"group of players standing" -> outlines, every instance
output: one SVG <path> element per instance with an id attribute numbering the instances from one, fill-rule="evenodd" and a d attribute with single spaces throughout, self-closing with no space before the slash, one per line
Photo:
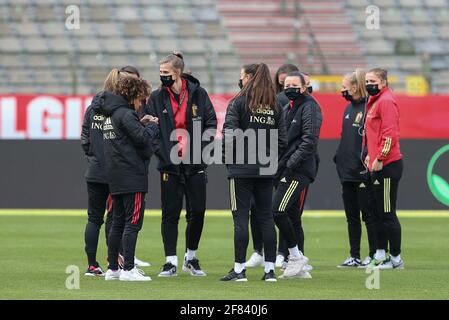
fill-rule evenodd
<path id="1" fill-rule="evenodd" d="M 137 237 L 142 227 L 148 186 L 148 164 L 153 155 L 157 156 L 161 187 L 162 218 L 161 230 L 166 260 L 159 277 L 177 276 L 178 262 L 177 252 L 178 224 L 185 197 L 187 222 L 185 252 L 181 268 L 193 276 L 206 276 L 199 263 L 197 252 L 203 228 L 206 205 L 207 163 L 194 161 L 193 146 L 193 127 L 201 128 L 201 132 L 217 129 L 217 119 L 211 100 L 196 78 L 184 71 L 184 60 L 181 53 L 174 52 L 160 61 L 161 86 L 152 92 L 149 84 L 141 78 L 137 69 L 129 66 L 112 70 L 105 81 L 103 90 L 96 95 L 86 112 L 82 130 L 82 145 L 88 160 L 87 182 L 89 202 L 88 221 L 85 231 L 85 248 L 89 265 L 86 275 L 105 276 L 106 280 L 151 281 L 138 267 L 148 265 L 135 257 Z M 247 281 L 246 267 L 264 266 L 263 281 L 276 281 L 275 266 L 281 267 L 283 278 L 311 278 L 309 260 L 304 254 L 304 235 L 301 218 L 309 186 L 316 178 L 320 161 L 317 150 L 322 119 L 320 106 L 314 98 L 309 76 L 293 65 L 283 65 L 272 81 L 268 67 L 262 63 L 242 66 L 239 83 L 240 91 L 229 103 L 223 127 L 223 150 L 235 149 L 237 140 L 244 138 L 235 135 L 236 129 L 245 132 L 276 131 L 277 139 L 275 145 L 268 139 L 253 144 L 244 141 L 244 154 L 276 149 L 278 166 L 273 174 L 260 174 L 266 164 L 250 162 L 246 156 L 244 163 L 223 157 L 228 172 L 231 210 L 234 222 L 234 267 L 221 281 Z M 402 173 L 402 157 L 399 150 L 399 112 L 388 84 L 386 70 L 373 68 L 366 74 L 358 69 L 343 79 L 342 94 L 350 103 L 344 114 L 341 141 L 334 160 L 341 180 L 351 248 L 350 256 L 341 267 L 402 268 L 403 263 L 400 257 L 401 228 L 396 213 L 396 199 L 398 183 Z M 107 209 L 106 238 L 108 249 L 108 270 L 104 274 L 96 259 L 99 233 Z M 367 226 L 370 249 L 370 258 L 360 261 L 360 241 L 361 235 L 360 210 Z M 246 263 L 246 253 L 249 241 L 249 219 L 255 252 Z M 277 243 L 275 225 L 279 230 L 279 247 L 276 254 Z M 182 163 L 173 162 L 173 149 Z M 201 153 L 206 144 L 201 143 Z M 392 256 L 387 254 L 389 245 Z M 172 141 L 173 132 L 177 141 Z"/>

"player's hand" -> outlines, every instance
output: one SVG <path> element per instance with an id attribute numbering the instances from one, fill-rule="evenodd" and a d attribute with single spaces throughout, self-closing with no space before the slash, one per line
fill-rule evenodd
<path id="1" fill-rule="evenodd" d="M 372 169 L 372 171 L 381 171 L 383 167 L 383 163 L 377 159 L 373 162 Z"/>
<path id="2" fill-rule="evenodd" d="M 370 157 L 368 155 L 365 157 L 365 161 L 364 162 L 366 167 L 368 168 L 369 167 Z"/>
<path id="3" fill-rule="evenodd" d="M 146 125 L 150 123 L 151 122 L 158 124 L 158 118 L 156 117 L 154 117 L 150 115 L 146 115 L 139 121 L 143 124 Z"/>

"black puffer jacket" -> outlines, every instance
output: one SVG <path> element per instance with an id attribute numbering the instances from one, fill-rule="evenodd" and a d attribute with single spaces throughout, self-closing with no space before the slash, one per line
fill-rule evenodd
<path id="1" fill-rule="evenodd" d="M 334 160 L 337 166 L 337 171 L 341 182 L 358 182 L 368 180 L 369 176 L 365 169 L 361 159 L 365 159 L 362 153 L 362 130 L 364 125 L 365 115 L 365 107 L 366 99 L 362 99 L 362 100 L 350 103 L 344 112 L 342 126 L 341 138 Z"/>
<path id="2" fill-rule="evenodd" d="M 101 183 L 106 184 L 107 182 L 105 171 L 102 124 L 103 126 L 104 116 L 96 112 L 103 103 L 103 91 L 94 96 L 90 106 L 86 110 L 82 127 L 81 140 L 81 144 L 85 154 L 87 157 L 88 166 L 85 177 L 87 182 Z"/>
<path id="3" fill-rule="evenodd" d="M 261 163 L 258 155 L 261 153 L 267 155 L 273 154 L 280 155 L 284 150 L 286 146 L 286 132 L 285 121 L 282 108 L 277 104 L 274 109 L 258 109 L 253 113 L 246 105 L 246 97 L 238 97 L 230 103 L 227 109 L 225 120 L 223 127 L 223 159 L 228 168 L 228 177 L 233 178 L 270 178 L 275 176 L 277 167 L 274 167 L 273 174 L 267 174 L 261 175 L 261 169 L 269 167 L 269 165 Z M 244 134 L 234 135 L 235 129 L 240 129 L 243 133 L 248 129 L 255 133 L 256 140 L 248 144 L 248 139 L 244 137 Z M 270 145 L 270 135 L 272 130 L 277 131 L 278 138 L 274 145 Z M 259 130 L 267 130 L 265 141 L 259 141 Z M 233 159 L 226 158 L 226 154 L 232 146 Z M 243 145 L 243 150 L 235 150 L 238 144 Z M 256 159 L 255 163 L 251 163 L 252 156 Z M 241 156 L 243 161 L 237 162 L 239 156 Z"/>
<path id="4" fill-rule="evenodd" d="M 106 175 L 111 194 L 113 195 L 148 191 L 148 162 L 152 154 L 152 145 L 158 134 L 158 126 L 153 123 L 145 126 L 140 122 L 137 114 L 133 107 L 122 97 L 108 92 L 104 92 L 103 99 L 103 104 L 98 107 L 98 111 L 106 117 L 103 123 L 103 134 L 105 155 Z"/>
<path id="5" fill-rule="evenodd" d="M 288 98 L 285 94 L 285 91 L 282 91 L 277 94 L 276 99 L 279 105 L 283 107 L 288 104 L 290 102 Z"/>
<path id="6" fill-rule="evenodd" d="M 294 178 L 304 175 L 313 181 L 318 173 L 319 158 L 317 149 L 322 121 L 322 113 L 319 105 L 313 97 L 308 95 L 299 97 L 294 103 L 290 111 L 290 104 L 285 106 L 287 129 L 287 138 L 288 144 L 286 149 L 279 162 L 279 167 L 278 176 L 284 175 Z"/>
<path id="7" fill-rule="evenodd" d="M 194 138 L 193 131 L 194 124 L 199 126 L 201 136 L 205 130 L 211 130 L 215 131 L 217 127 L 217 121 L 216 114 L 211 101 L 205 89 L 200 86 L 200 82 L 192 76 L 187 74 L 182 74 L 183 79 L 187 80 L 188 98 L 188 103 L 186 112 L 187 124 L 187 130 L 191 138 L 190 141 L 190 164 L 184 164 L 184 172 L 187 176 L 206 169 L 207 166 L 201 158 L 201 163 L 193 163 L 198 161 L 194 161 L 193 142 Z M 170 96 L 165 87 L 162 87 L 152 92 L 149 102 L 149 113 L 154 116 L 159 118 L 160 137 L 157 148 L 155 146 L 155 153 L 159 159 L 158 170 L 160 171 L 179 175 L 181 173 L 180 166 L 172 163 L 170 159 L 170 152 L 177 143 L 176 141 L 170 141 L 170 135 L 175 129 L 174 116 L 170 100 Z M 204 146 L 210 142 L 205 142 L 201 141 L 201 152 Z"/>

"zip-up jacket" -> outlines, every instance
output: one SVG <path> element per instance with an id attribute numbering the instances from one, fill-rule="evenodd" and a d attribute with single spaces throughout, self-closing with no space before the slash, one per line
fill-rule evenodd
<path id="1" fill-rule="evenodd" d="M 287 130 L 287 148 L 279 160 L 279 167 L 278 176 L 285 175 L 296 178 L 303 174 L 313 181 L 317 175 L 319 162 L 319 158 L 317 149 L 322 121 L 322 115 L 320 107 L 316 100 L 309 95 L 302 95 L 292 103 L 285 106 Z"/>
<path id="2" fill-rule="evenodd" d="M 159 131 L 157 124 L 151 123 L 145 126 L 139 120 L 138 114 L 130 104 L 122 97 L 108 92 L 104 92 L 104 102 L 98 109 L 105 117 L 103 124 L 103 133 L 106 169 L 106 175 L 110 190 L 112 195 L 142 192 L 144 193 L 148 191 L 148 162 L 152 154 L 152 144 L 154 139 L 156 139 Z"/>
<path id="3" fill-rule="evenodd" d="M 366 175 L 360 173 L 365 171 L 365 169 L 362 161 L 363 157 L 362 152 L 362 139 L 365 114 L 365 107 L 366 99 L 362 99 L 351 103 L 346 107 L 343 117 L 341 136 L 341 139 L 334 159 L 336 164 L 338 174 L 341 182 L 358 182 L 366 180 Z"/>
<path id="4" fill-rule="evenodd" d="M 285 121 L 282 109 L 276 102 L 276 108 L 270 109 L 258 108 L 254 112 L 249 109 L 246 104 L 246 97 L 238 97 L 230 103 L 227 109 L 225 120 L 223 127 L 223 159 L 228 168 L 228 176 L 231 178 L 272 178 L 277 172 L 275 167 L 273 174 L 265 174 L 261 175 L 262 171 L 259 169 L 270 166 L 260 161 L 259 154 L 270 155 L 277 155 L 276 160 L 286 147 L 286 134 Z M 276 130 L 278 135 L 275 145 L 270 145 L 270 135 L 273 130 Z M 249 133 L 254 133 L 256 140 L 249 143 L 244 133 L 248 129 Z M 266 130 L 265 140 L 259 140 L 259 130 Z M 230 148 L 232 148 L 233 159 L 228 159 L 225 154 L 228 153 L 228 158 Z M 243 145 L 243 150 L 236 150 L 237 145 Z M 242 130 L 241 134 L 235 134 L 236 129 Z"/>
<path id="5" fill-rule="evenodd" d="M 81 144 L 87 159 L 88 167 L 85 175 L 86 181 L 90 182 L 107 184 L 107 181 L 105 171 L 105 167 L 102 126 L 103 126 L 104 116 L 97 112 L 99 107 L 103 104 L 103 92 L 99 92 L 94 97 L 90 105 L 85 112 L 81 135 Z"/>
<path id="6" fill-rule="evenodd" d="M 216 132 L 217 124 L 216 114 L 211 101 L 205 89 L 200 86 L 200 82 L 192 76 L 184 73 L 181 77 L 187 81 L 188 97 L 186 115 L 186 127 L 190 137 L 190 155 L 187 160 L 188 164 L 183 161 L 183 173 L 188 176 L 200 171 L 205 170 L 207 166 L 204 162 L 201 155 L 205 145 L 211 142 L 213 138 L 209 141 L 198 141 L 201 137 L 195 136 L 192 128 L 197 127 L 200 135 L 209 128 Z M 179 175 L 181 171 L 180 165 L 173 163 L 170 159 L 170 153 L 173 147 L 176 147 L 177 141 L 171 141 L 170 136 L 175 129 L 174 116 L 170 99 L 170 95 L 166 87 L 162 87 L 152 92 L 149 102 L 149 113 L 154 116 L 159 118 L 160 138 L 154 151 L 157 156 L 159 161 L 158 166 L 158 171 Z M 198 148 L 194 148 L 195 143 L 201 145 L 201 154 L 198 156 Z"/>
<path id="7" fill-rule="evenodd" d="M 386 86 L 378 95 L 369 97 L 367 108 L 366 123 L 366 140 L 365 144 L 368 149 L 368 154 L 370 158 L 369 168 L 371 171 L 372 164 L 376 158 L 382 161 L 384 166 L 392 162 L 402 159 L 402 155 L 400 151 L 400 144 L 399 139 L 400 135 L 399 126 L 399 109 L 397 104 L 390 89 Z"/>

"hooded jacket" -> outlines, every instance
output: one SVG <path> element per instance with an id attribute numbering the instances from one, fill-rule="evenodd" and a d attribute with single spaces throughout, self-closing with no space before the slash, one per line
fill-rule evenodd
<path id="1" fill-rule="evenodd" d="M 334 160 L 336 164 L 338 174 L 341 182 L 359 182 L 367 180 L 367 175 L 360 173 L 365 171 L 365 169 L 362 161 L 363 157 L 362 150 L 362 138 L 365 115 L 365 108 L 366 98 L 359 101 L 354 101 L 349 104 L 345 110 L 343 117 L 341 139 Z"/>
<path id="2" fill-rule="evenodd" d="M 198 137 L 194 136 L 193 129 L 194 126 L 200 129 L 199 132 L 202 135 L 204 131 L 212 129 L 214 138 L 217 125 L 217 121 L 216 114 L 211 101 L 205 89 L 201 87 L 199 80 L 188 74 L 183 74 L 182 78 L 187 80 L 188 99 L 187 104 L 186 117 L 187 131 L 190 137 L 190 158 L 187 159 L 190 164 L 184 163 L 184 168 L 183 172 L 188 176 L 200 171 L 205 170 L 207 166 L 200 155 L 199 160 L 193 145 L 200 143 L 201 148 L 201 155 L 205 145 L 211 142 L 198 141 Z M 177 141 L 170 141 L 170 135 L 175 129 L 174 116 L 170 100 L 170 96 L 166 88 L 162 86 L 158 89 L 152 92 L 149 102 L 148 108 L 151 115 L 159 118 L 160 137 L 154 151 L 157 156 L 159 161 L 158 166 L 158 171 L 179 175 L 181 171 L 179 164 L 174 164 L 170 159 L 170 154 L 173 147 L 176 147 Z"/>
<path id="3" fill-rule="evenodd" d="M 104 116 L 97 112 L 103 102 L 103 92 L 99 92 L 93 99 L 90 106 L 87 109 L 84 116 L 84 120 L 82 125 L 81 140 L 81 144 L 87 159 L 88 167 L 85 175 L 86 181 L 96 183 L 108 184 L 107 183 L 105 168 L 102 126 L 103 126 Z"/>
<path id="4" fill-rule="evenodd" d="M 98 111 L 105 116 L 103 124 L 103 132 L 106 175 L 110 190 L 112 195 L 133 193 L 140 192 L 146 193 L 148 190 L 148 163 L 152 153 L 152 144 L 157 137 L 159 132 L 157 124 L 151 123 L 145 126 L 139 120 L 137 112 L 134 109 L 123 97 L 108 92 L 104 92 L 102 97 L 103 103 L 98 107 Z"/>
<path id="5" fill-rule="evenodd" d="M 317 149 L 322 121 L 322 113 L 319 105 L 313 97 L 309 95 L 302 95 L 291 104 L 286 105 L 284 110 L 286 115 L 287 133 L 287 146 L 286 150 L 280 158 L 279 163 L 278 178 L 282 175 L 295 179 L 302 175 L 306 176 L 313 182 L 318 172 L 319 158 Z"/>
<path id="6" fill-rule="evenodd" d="M 247 106 L 246 97 L 242 96 L 237 98 L 231 102 L 227 109 L 225 120 L 223 127 L 223 161 L 228 165 L 228 178 L 271 178 L 275 176 L 277 167 L 272 174 L 262 174 L 261 169 L 269 167 L 269 165 L 262 163 L 258 156 L 261 153 L 267 155 L 271 155 L 275 153 L 277 161 L 279 153 L 281 155 L 286 146 L 286 134 L 285 121 L 282 108 L 278 105 L 273 109 L 257 109 L 253 112 Z M 244 135 L 247 128 L 255 132 L 256 141 L 248 142 Z M 270 135 L 272 130 L 277 130 L 277 138 L 276 145 L 270 145 Z M 259 139 L 259 130 L 267 130 L 265 141 Z M 226 158 L 230 148 L 232 148 L 233 160 Z M 242 150 L 236 150 L 237 145 L 243 145 Z M 242 134 L 235 134 L 236 129 L 242 130 Z M 254 157 L 256 161 L 251 161 L 252 156 Z M 239 155 L 241 158 L 239 163 Z"/>

